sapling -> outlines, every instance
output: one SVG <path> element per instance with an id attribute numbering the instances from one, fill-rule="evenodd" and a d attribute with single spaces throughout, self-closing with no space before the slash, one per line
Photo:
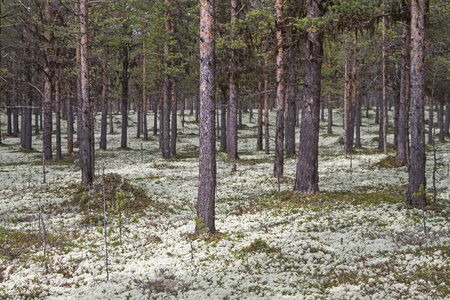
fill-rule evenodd
<path id="1" fill-rule="evenodd" d="M 46 229 L 43 217 L 42 211 L 42 207 L 40 191 L 39 184 L 38 187 L 38 195 L 39 207 L 39 211 L 40 229 L 42 224 L 42 231 L 43 251 L 43 255 L 45 270 L 45 274 L 49 273 L 48 272 L 48 267 L 46 255 L 47 246 L 47 242 Z"/>
<path id="2" fill-rule="evenodd" d="M 5 256 L 8 258 L 7 240 L 8 237 L 7 232 L 7 218 L 5 214 L 3 215 L 4 227 L 4 248 Z"/>
<path id="3" fill-rule="evenodd" d="M 107 283 L 109 280 L 108 258 L 108 249 L 107 230 L 107 222 L 106 203 L 105 189 L 106 181 L 105 179 L 104 164 L 102 170 L 103 181 L 103 185 L 102 189 L 103 195 L 103 208 L 104 228 L 104 232 L 105 252 L 105 260 L 106 278 Z"/>
<path id="4" fill-rule="evenodd" d="M 42 152 L 43 166 L 43 183 L 46 183 L 46 175 L 45 164 L 45 160 L 44 151 Z"/>

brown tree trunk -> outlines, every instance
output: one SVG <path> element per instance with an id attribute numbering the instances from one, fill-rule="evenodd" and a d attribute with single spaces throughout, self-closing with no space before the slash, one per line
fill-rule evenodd
<path id="1" fill-rule="evenodd" d="M 83 103 L 81 87 L 81 77 L 82 79 L 81 70 L 80 50 L 81 44 L 77 42 L 76 51 L 76 58 L 78 70 L 77 75 L 77 91 L 76 96 L 77 94 L 75 109 L 76 107 L 77 123 L 76 127 L 77 137 L 77 142 L 79 148 L 81 141 L 83 122 L 82 119 L 83 115 L 82 110 Z"/>
<path id="2" fill-rule="evenodd" d="M 234 160 L 238 159 L 237 140 L 237 108 L 238 104 L 237 102 L 236 77 L 236 58 L 236 54 L 234 48 L 231 51 L 230 65 L 229 86 L 230 99 L 229 97 L 228 117 L 227 136 L 228 134 L 227 143 L 227 149 L 229 157 Z M 232 35 L 234 40 L 236 32 L 234 28 L 236 22 L 237 14 L 237 0 L 231 0 L 231 17 Z"/>
<path id="3" fill-rule="evenodd" d="M 170 146 L 170 156 L 172 157 L 176 157 L 176 150 L 177 128 L 177 106 L 176 87 L 176 83 L 175 78 L 173 78 L 171 84 L 171 108 L 172 116 L 171 125 Z"/>
<path id="4" fill-rule="evenodd" d="M 44 73 L 44 82 L 43 101 L 44 123 L 44 129 L 42 141 L 43 141 L 43 156 L 46 161 L 52 160 L 52 88 L 51 84 L 52 74 L 51 75 L 52 54 L 49 46 L 46 46 L 44 52 L 45 52 Z M 51 26 L 50 5 L 48 0 L 45 0 L 45 23 L 47 26 Z M 47 32 L 44 34 L 48 43 L 50 43 L 51 39 L 51 34 Z"/>
<path id="5" fill-rule="evenodd" d="M 387 17 L 383 16 L 382 42 L 382 100 L 382 122 L 383 132 L 382 130 L 383 148 L 384 154 L 387 154 L 387 142 L 388 120 L 387 85 L 386 63 L 387 47 L 386 31 L 387 23 Z"/>
<path id="6" fill-rule="evenodd" d="M 285 99 L 284 74 L 283 51 L 283 41 L 282 28 L 281 28 L 283 21 L 283 0 L 276 0 L 276 7 L 277 25 L 278 27 L 276 31 L 277 45 L 277 54 L 276 59 L 277 73 L 276 77 L 277 81 L 276 108 L 276 126 L 275 147 L 274 170 L 274 176 L 278 178 L 283 177 L 284 157 L 284 121 Z"/>
<path id="7" fill-rule="evenodd" d="M 327 132 L 328 134 L 332 134 L 333 133 L 332 129 L 333 119 L 332 115 L 333 109 L 333 105 L 331 96 L 331 92 L 328 92 L 327 95 L 328 113 L 328 117 Z"/>
<path id="8" fill-rule="evenodd" d="M 21 137 L 22 145 L 21 143 L 22 148 L 30 150 L 32 149 L 32 107 L 31 109 L 32 103 L 32 92 L 30 87 L 26 86 L 24 89 L 24 96 L 25 100 L 24 104 L 25 106 L 23 110 L 23 124 L 21 132 Z M 24 78 L 25 82 L 31 83 L 31 74 L 29 65 L 27 64 L 24 70 L 25 75 Z"/>
<path id="9" fill-rule="evenodd" d="M 439 133 L 439 141 L 444 142 L 445 138 L 444 129 L 444 123 L 443 119 L 444 111 L 444 105 L 443 100 L 442 98 L 440 102 L 439 100 L 438 109 L 438 115 Z"/>
<path id="10" fill-rule="evenodd" d="M 258 83 L 258 107 L 257 128 L 257 151 L 259 151 L 263 150 L 263 121 L 262 123 L 263 117 L 263 108 L 264 102 L 263 89 L 261 80 L 259 80 Z"/>
<path id="11" fill-rule="evenodd" d="M 122 45 L 122 67 L 121 82 L 122 86 L 121 97 L 122 102 L 121 111 L 122 118 L 121 131 L 121 148 L 126 149 L 127 147 L 127 140 L 128 118 L 128 76 L 129 54 L 129 50 L 128 45 Z"/>
<path id="12" fill-rule="evenodd" d="M 45 76 L 44 74 L 44 91 L 43 106 L 44 120 L 43 139 L 42 137 L 43 145 L 43 154 L 46 161 L 52 161 L 52 96 L 52 90 L 50 78 L 50 68 L 48 65 L 44 67 Z"/>
<path id="13" fill-rule="evenodd" d="M 430 96 L 428 98 L 429 101 L 428 106 L 428 138 L 427 143 L 430 145 L 434 144 L 433 143 L 433 131 L 434 123 L 433 104 L 433 98 L 434 97 Z"/>
<path id="14" fill-rule="evenodd" d="M 289 57 L 290 59 L 288 71 L 289 77 L 288 92 L 286 112 L 285 129 L 285 142 L 286 154 L 290 155 L 295 153 L 295 133 L 296 111 L 296 106 L 297 84 L 297 66 L 295 62 L 295 57 L 294 53 L 296 49 L 293 47 L 291 47 Z"/>
<path id="15" fill-rule="evenodd" d="M 449 95 L 447 92 L 444 96 L 444 100 L 446 104 L 445 105 L 445 116 L 444 133 L 447 135 L 449 135 L 450 123 L 450 100 Z"/>
<path id="16" fill-rule="evenodd" d="M 417 205 L 426 206 L 426 188 L 425 165 L 426 160 L 425 149 L 424 103 L 425 105 L 424 84 L 424 54 L 425 26 L 425 18 L 426 0 L 412 0 L 411 11 L 411 105 L 411 151 L 409 175 L 408 204 L 413 205 Z"/>
<path id="17" fill-rule="evenodd" d="M 265 154 L 269 154 L 269 76 L 268 71 L 269 73 L 268 66 L 268 53 L 266 52 L 264 56 L 264 130 L 265 150 Z M 267 50 L 267 42 L 265 42 L 264 45 L 264 49 Z"/>
<path id="18" fill-rule="evenodd" d="M 94 179 L 94 158 L 95 158 L 93 149 L 94 139 L 94 134 L 93 121 L 91 109 L 91 103 L 89 91 L 90 81 L 89 76 L 88 47 L 88 15 L 87 0 L 80 0 L 80 33 L 81 37 L 80 42 L 80 67 L 81 65 L 80 74 L 81 75 L 80 82 L 81 95 L 82 107 L 81 105 L 82 118 L 80 144 L 80 167 L 82 174 L 82 182 L 84 186 L 91 185 Z"/>
<path id="19" fill-rule="evenodd" d="M 144 40 L 143 42 L 143 63 L 142 67 L 143 71 L 142 85 L 143 111 L 142 122 L 143 120 L 143 128 L 144 140 L 148 140 L 148 128 L 147 117 L 148 111 L 147 104 L 146 83 L 146 45 Z"/>
<path id="20" fill-rule="evenodd" d="M 59 75 L 55 75 L 55 118 L 56 125 L 55 123 L 56 129 L 56 157 L 57 161 L 62 159 L 61 138 L 61 104 L 60 97 L 61 99 L 60 90 L 60 80 Z"/>
<path id="21" fill-rule="evenodd" d="M 199 183 L 197 209 L 196 233 L 200 234 L 204 228 L 208 230 L 208 235 L 215 234 L 215 201 L 216 179 L 215 137 L 215 54 L 215 46 L 214 23 L 215 16 L 213 0 L 201 0 L 200 4 L 200 110 L 200 121 L 199 174 Z"/>
<path id="22" fill-rule="evenodd" d="M 100 144 L 100 149 L 102 149 L 106 150 L 107 148 L 107 124 L 108 112 L 107 89 L 107 58 L 106 51 L 104 48 L 102 58 L 102 92 L 101 96 L 102 104 L 101 129 Z"/>
<path id="23" fill-rule="evenodd" d="M 221 91 L 221 135 L 220 133 L 221 141 L 221 151 L 227 152 L 227 113 L 226 115 L 227 107 L 227 99 L 226 88 L 222 88 Z"/>
<path id="24" fill-rule="evenodd" d="M 67 89 L 66 93 L 67 109 L 67 154 L 72 155 L 74 151 L 73 151 L 74 123 L 73 102 L 71 97 L 70 94 L 70 86 L 68 82 L 66 88 Z"/>
<path id="25" fill-rule="evenodd" d="M 323 39 L 322 33 L 316 29 L 309 29 L 307 36 L 305 55 L 304 76 L 304 98 L 301 121 L 299 155 L 297 166 L 294 191 L 306 194 L 312 194 L 319 192 L 318 183 L 318 154 L 320 97 L 321 87 L 321 69 L 323 53 L 322 41 Z M 307 0 L 307 15 L 312 18 L 317 18 L 323 15 L 322 0 Z"/>

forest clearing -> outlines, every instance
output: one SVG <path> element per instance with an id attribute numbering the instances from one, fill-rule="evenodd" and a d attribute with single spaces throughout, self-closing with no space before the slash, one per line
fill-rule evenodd
<path id="1" fill-rule="evenodd" d="M 243 114 L 243 129 L 239 130 L 239 161 L 228 160 L 225 153 L 217 153 L 216 232 L 212 237 L 194 236 L 198 182 L 198 124 L 193 116 L 187 114 L 184 128 L 179 124 L 177 157 L 167 160 L 160 158 L 158 138 L 150 135 L 148 142 L 131 136 L 127 150 L 120 149 L 120 134 L 108 134 L 109 151 L 96 149 L 96 179 L 92 188 L 82 187 L 77 155 L 46 163 L 44 184 L 40 136 L 33 136 L 33 151 L 20 150 L 19 138 L 6 136 L 0 149 L 0 217 L 0 299 L 325 299 L 443 299 L 448 297 L 450 282 L 450 209 L 449 142 L 437 142 L 436 203 L 432 203 L 433 150 L 427 147 L 427 192 L 429 205 L 424 208 L 406 206 L 406 199 L 408 174 L 404 166 L 396 167 L 389 158 L 394 152 L 391 148 L 387 156 L 377 149 L 378 125 L 374 124 L 374 110 L 369 110 L 369 118 L 363 117 L 361 135 L 363 148 L 344 159 L 342 126 L 333 126 L 334 134 L 327 134 L 326 121 L 320 124 L 319 164 L 320 194 L 308 196 L 292 193 L 295 175 L 296 155 L 285 157 L 285 176 L 278 181 L 272 173 L 274 155 L 256 151 L 256 121 L 250 122 L 248 113 Z M 103 167 L 105 172 L 107 231 L 105 240 L 103 200 Z M 129 114 L 129 132 L 136 126 L 136 114 Z M 274 136 L 275 118 L 270 118 L 270 136 Z M 45 244 L 39 219 L 40 210 L 45 228 Z M 334 120 L 342 119 L 342 110 L 335 110 Z M 120 116 L 114 115 L 114 124 L 120 124 Z M 111 193 L 115 194 L 115 201 L 111 204 Z"/>

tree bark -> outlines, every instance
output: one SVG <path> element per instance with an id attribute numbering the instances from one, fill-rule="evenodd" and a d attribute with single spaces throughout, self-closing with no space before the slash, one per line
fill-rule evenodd
<path id="1" fill-rule="evenodd" d="M 397 148 L 397 160 L 403 164 L 409 163 L 409 134 L 408 130 L 409 126 L 409 117 L 410 77 L 409 67 L 410 59 L 409 61 L 410 47 L 410 31 L 409 26 L 403 26 L 402 39 L 402 52 L 401 61 L 400 88 L 399 111 L 398 129 Z"/>
<path id="2" fill-rule="evenodd" d="M 171 125 L 170 146 L 170 157 L 176 157 L 176 153 L 177 127 L 177 106 L 176 87 L 176 83 L 175 78 L 173 78 L 171 84 L 171 108 L 172 116 Z"/>
<path id="3" fill-rule="evenodd" d="M 295 62 L 295 57 L 294 53 L 296 49 L 293 47 L 291 47 L 289 56 L 290 60 L 289 64 L 288 73 L 289 78 L 288 91 L 285 126 L 285 142 L 286 154 L 290 155 L 295 154 L 295 134 L 296 112 L 296 106 L 297 84 L 297 66 Z"/>
<path id="4" fill-rule="evenodd" d="M 25 100 L 24 102 L 25 106 L 23 110 L 23 118 L 21 134 L 22 148 L 30 150 L 32 149 L 32 107 L 31 109 L 32 103 L 32 92 L 30 87 L 26 86 L 24 89 L 24 96 Z M 24 77 L 25 82 L 31 83 L 31 76 L 30 67 L 26 64 L 24 71 L 25 74 Z"/>
<path id="5" fill-rule="evenodd" d="M 283 177 L 284 157 L 284 125 L 285 121 L 284 119 L 285 101 L 284 72 L 283 49 L 283 37 L 282 33 L 283 13 L 282 4 L 283 6 L 283 0 L 276 0 L 276 4 L 277 28 L 276 32 L 277 44 L 277 52 L 276 61 L 277 73 L 276 77 L 277 81 L 276 108 L 276 126 L 275 147 L 274 170 L 274 176 L 278 178 Z"/>
<path id="6" fill-rule="evenodd" d="M 67 154 L 72 155 L 74 151 L 73 151 L 74 123 L 73 102 L 71 97 L 70 96 L 70 87 L 68 83 L 66 88 L 67 90 L 66 94 L 67 108 Z"/>
<path id="7" fill-rule="evenodd" d="M 387 17 L 383 15 L 382 21 L 383 19 L 382 40 L 382 130 L 382 142 L 384 154 L 387 154 L 387 142 L 388 120 L 388 114 L 387 91 L 387 83 L 386 64 L 387 44 L 386 33 L 387 21 Z"/>
<path id="8" fill-rule="evenodd" d="M 85 187 L 92 184 L 95 176 L 94 169 L 94 137 L 93 119 L 91 109 L 91 102 L 89 88 L 90 81 L 89 77 L 88 46 L 88 15 L 87 0 L 80 0 L 80 33 L 81 37 L 80 42 L 80 67 L 81 65 L 80 74 L 81 106 L 82 118 L 80 144 L 79 148 L 80 150 L 80 167 L 82 174 L 82 182 Z"/>
<path id="9" fill-rule="evenodd" d="M 408 204 L 413 205 L 417 205 L 426 206 L 426 188 L 425 165 L 426 160 L 425 149 L 424 103 L 425 105 L 424 84 L 424 54 L 425 28 L 425 18 L 426 0 L 412 0 L 411 11 L 411 105 L 411 151 L 409 175 Z"/>
<path id="10" fill-rule="evenodd" d="M 148 128 L 147 117 L 148 111 L 147 104 L 146 83 L 147 79 L 146 78 L 146 44 L 144 40 L 143 42 L 143 58 L 142 69 L 143 73 L 142 84 L 142 93 L 143 103 L 142 101 L 143 109 L 143 115 L 142 119 L 143 123 L 143 128 L 144 140 L 148 140 Z"/>
<path id="11" fill-rule="evenodd" d="M 355 148 L 360 148 L 362 147 L 361 142 L 361 133 L 360 131 L 362 123 L 361 108 L 361 99 L 355 99 Z"/>
<path id="12" fill-rule="evenodd" d="M 215 234 L 215 201 L 216 179 L 215 137 L 215 44 L 214 25 L 215 21 L 214 0 L 200 0 L 200 110 L 200 122 L 199 172 L 199 183 L 197 209 L 197 215 L 198 221 L 196 225 L 196 233 L 200 234 L 204 228 L 208 230 L 208 235 Z"/>
<path id="13" fill-rule="evenodd" d="M 268 66 L 268 53 L 266 52 L 264 56 L 264 130 L 265 150 L 265 154 L 269 154 L 269 101 L 269 76 L 268 71 L 269 73 Z M 264 50 L 267 51 L 267 42 L 264 42 Z"/>
<path id="14" fill-rule="evenodd" d="M 263 150 L 263 108 L 264 102 L 263 89 L 261 80 L 259 80 L 258 83 L 258 107 L 257 128 L 257 151 L 259 151 Z"/>
<path id="15" fill-rule="evenodd" d="M 445 138 L 444 129 L 443 114 L 444 116 L 444 106 L 443 99 L 440 100 L 438 104 L 438 115 L 439 133 L 439 140 L 440 142 L 444 142 Z"/>
<path id="16" fill-rule="evenodd" d="M 312 194 L 319 192 L 318 183 L 318 152 L 319 130 L 320 97 L 321 87 L 321 69 L 323 54 L 323 36 L 321 32 L 314 28 L 310 28 L 307 35 L 305 55 L 304 76 L 304 97 L 301 121 L 299 155 L 296 173 L 296 178 L 294 187 L 294 191 L 306 194 Z M 323 13 L 322 0 L 307 0 L 307 15 L 311 18 L 319 18 Z"/>
<path id="17" fill-rule="evenodd" d="M 121 108 L 122 122 L 121 127 L 121 148 L 127 148 L 127 140 L 128 118 L 128 76 L 129 54 L 129 49 L 127 44 L 122 46 L 122 68 L 121 81 L 122 87 L 121 96 L 122 104 Z"/>
<path id="18" fill-rule="evenodd" d="M 428 106 L 428 138 L 427 143 L 430 145 L 434 144 L 433 143 L 433 131 L 434 123 L 433 104 L 433 98 L 434 97 L 430 96 L 428 98 L 429 101 Z"/>
<path id="19" fill-rule="evenodd" d="M 227 136 L 228 134 L 227 143 L 227 149 L 230 159 L 234 160 L 238 160 L 237 139 L 237 110 L 238 102 L 237 104 L 236 76 L 236 54 L 234 48 L 231 51 L 230 63 L 229 86 L 229 94 L 230 92 L 228 111 L 228 117 Z M 234 27 L 236 22 L 237 14 L 237 0 L 231 0 L 231 19 L 232 33 L 232 37 L 234 40 L 236 35 Z"/>
<path id="20" fill-rule="evenodd" d="M 46 161 L 52 161 L 52 87 L 51 83 L 52 77 L 52 72 L 51 68 L 52 60 L 52 55 L 51 50 L 49 45 L 46 45 L 44 50 L 45 54 L 44 69 L 44 89 L 43 93 L 44 95 L 43 100 L 44 122 L 44 128 L 42 142 L 43 140 L 43 156 Z M 51 26 L 50 5 L 48 0 L 45 0 L 45 11 L 44 15 L 45 21 L 46 26 Z M 47 32 L 44 34 L 48 44 L 50 44 L 52 38 L 50 33 Z"/>
<path id="21" fill-rule="evenodd" d="M 55 75 L 55 118 L 56 125 L 55 123 L 56 129 L 56 157 L 57 161 L 62 159 L 62 155 L 61 134 L 61 104 L 60 97 L 61 99 L 60 88 L 60 80 L 59 75 Z"/>
<path id="22" fill-rule="evenodd" d="M 101 129 L 100 144 L 100 149 L 102 149 L 106 150 L 107 148 L 107 126 L 108 112 L 107 89 L 107 60 L 106 49 L 103 50 L 102 61 L 102 92 L 101 96 L 102 104 Z"/>
<path id="23" fill-rule="evenodd" d="M 445 97 L 445 118 L 444 133 L 447 135 L 449 135 L 450 115 L 450 100 L 449 95 L 447 92 L 444 97 Z"/>
<path id="24" fill-rule="evenodd" d="M 221 140 L 221 150 L 225 152 L 227 151 L 227 113 L 226 115 L 227 108 L 227 104 L 226 89 L 224 88 L 225 89 L 221 89 L 221 135 L 220 133 Z"/>
<path id="25" fill-rule="evenodd" d="M 333 105 L 331 96 L 331 92 L 328 92 L 327 95 L 328 113 L 328 117 L 327 132 L 328 134 L 332 134 L 333 133 L 332 129 L 333 119 L 332 115 L 333 109 Z"/>

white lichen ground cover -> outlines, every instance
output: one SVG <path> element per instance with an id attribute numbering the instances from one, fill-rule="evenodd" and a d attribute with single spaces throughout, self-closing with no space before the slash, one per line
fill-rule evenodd
<path id="1" fill-rule="evenodd" d="M 81 207 L 73 202 L 81 190 L 77 184 L 82 180 L 76 162 L 67 158 L 63 164 L 47 163 L 46 184 L 43 181 L 39 152 L 25 153 L 19 150 L 19 138 L 7 137 L 0 149 L 0 243 L 0 299 L 46 298 L 51 299 L 304 299 L 448 299 L 450 271 L 449 260 L 450 224 L 449 220 L 450 208 L 449 143 L 438 143 L 437 205 L 429 206 L 425 211 L 405 206 L 405 185 L 409 179 L 405 167 L 383 168 L 376 165 L 387 156 L 376 150 L 376 128 L 371 111 L 370 119 L 363 119 L 362 153 L 344 159 L 340 142 L 342 130 L 339 126 L 332 127 L 336 135 L 325 135 L 326 123 L 321 124 L 319 173 L 321 194 L 310 197 L 291 194 L 295 175 L 296 157 L 287 157 L 285 163 L 285 177 L 279 181 L 272 177 L 273 156 L 256 151 L 256 120 L 250 123 L 248 114 L 244 114 L 245 129 L 239 131 L 239 150 L 241 161 L 229 162 L 224 154 L 218 153 L 218 167 L 216 209 L 216 224 L 219 234 L 209 239 L 193 238 L 198 178 L 198 126 L 189 115 L 184 129 L 179 124 L 178 158 L 167 161 L 160 158 L 157 138 L 152 136 L 149 142 L 134 138 L 136 129 L 134 121 L 129 130 L 129 150 L 118 150 L 120 134 L 108 135 L 108 151 L 96 150 L 96 164 L 99 181 L 103 167 L 106 173 L 117 173 L 134 186 L 142 188 L 154 203 L 140 213 L 118 215 L 110 211 L 108 241 L 109 281 L 106 281 L 105 246 L 99 208 Z M 45 261 L 42 240 L 39 236 L 39 200 L 41 198 L 48 243 Z M 427 171 L 429 189 L 432 182 L 432 152 L 428 152 Z M 42 142 L 33 136 L 34 149 L 41 151 Z M 341 120 L 338 112 L 334 120 Z"/>

